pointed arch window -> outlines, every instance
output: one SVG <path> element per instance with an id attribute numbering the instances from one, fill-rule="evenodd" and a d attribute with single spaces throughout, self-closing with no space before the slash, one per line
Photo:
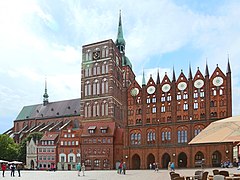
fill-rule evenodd
<path id="1" fill-rule="evenodd" d="M 90 103 L 87 107 L 87 117 L 91 117 L 91 106 Z"/>
<path id="2" fill-rule="evenodd" d="M 93 115 L 94 117 L 99 116 L 99 105 L 96 101 L 93 106 Z"/>
<path id="3" fill-rule="evenodd" d="M 102 94 L 107 93 L 108 93 L 108 82 L 106 78 L 105 77 L 102 81 L 102 87 L 101 91 L 102 89 Z"/>
<path id="4" fill-rule="evenodd" d="M 91 50 L 87 50 L 86 53 L 86 61 L 92 60 L 92 55 Z"/>
<path id="5" fill-rule="evenodd" d="M 219 92 L 220 95 L 223 95 L 223 89 L 220 89 Z"/>
<path id="6" fill-rule="evenodd" d="M 107 116 L 108 114 L 108 103 L 107 102 L 103 102 L 102 105 L 102 116 Z"/>
<path id="7" fill-rule="evenodd" d="M 155 132 L 150 131 L 150 132 L 147 133 L 147 141 L 150 145 L 151 144 L 155 143 L 156 137 L 156 136 Z"/>
<path id="8" fill-rule="evenodd" d="M 178 143 L 187 143 L 187 130 L 181 129 L 183 130 L 178 130 L 177 134 L 178 138 Z"/>
<path id="9" fill-rule="evenodd" d="M 215 90 L 212 91 L 214 97 L 215 96 L 217 95 L 217 91 Z"/>

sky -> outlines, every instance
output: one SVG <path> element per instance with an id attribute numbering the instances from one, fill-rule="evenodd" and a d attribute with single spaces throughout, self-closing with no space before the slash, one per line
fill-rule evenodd
<path id="1" fill-rule="evenodd" d="M 24 106 L 42 103 L 43 99 L 45 78 L 47 78 L 48 93 L 50 102 L 80 98 L 81 74 L 81 53 L 83 45 L 109 39 L 116 40 L 119 14 L 121 9 L 124 38 L 126 42 L 126 54 L 132 63 L 136 78 L 141 83 L 143 69 L 147 81 L 151 73 L 154 79 L 159 69 L 161 79 L 166 71 L 170 77 L 173 66 L 178 77 L 182 69 L 187 77 L 190 63 L 194 75 L 198 67 L 204 75 L 206 62 L 208 63 L 210 74 L 215 70 L 217 64 L 225 74 L 229 57 L 232 73 L 233 115 L 240 115 L 240 82 L 239 64 L 240 54 L 240 0 L 194 0 L 137 0 L 118 1 L 110 0 L 20 0 L 0 0 L 0 134 L 12 127 L 15 119 Z"/>

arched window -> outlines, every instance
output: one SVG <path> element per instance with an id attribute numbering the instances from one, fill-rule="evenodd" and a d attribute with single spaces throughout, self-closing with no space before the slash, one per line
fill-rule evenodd
<path id="1" fill-rule="evenodd" d="M 150 132 L 147 133 L 147 142 L 151 144 L 155 143 L 156 138 L 155 140 L 156 137 L 155 132 L 150 131 Z"/>
<path id="2" fill-rule="evenodd" d="M 178 143 L 187 143 L 187 130 L 181 129 L 183 130 L 178 130 L 177 134 L 178 138 Z"/>
<path id="3" fill-rule="evenodd" d="M 108 93 L 108 82 L 106 78 L 105 77 L 102 81 L 102 86 L 101 91 L 102 89 L 102 94 L 107 93 Z"/>
<path id="4" fill-rule="evenodd" d="M 87 50 L 86 53 L 86 61 L 92 60 L 92 54 L 90 50 Z"/>
<path id="5" fill-rule="evenodd" d="M 220 96 L 221 95 L 223 95 L 223 90 L 221 88 L 219 91 Z"/>
<path id="6" fill-rule="evenodd" d="M 95 104 L 93 106 L 93 116 L 99 116 L 99 105 L 96 101 Z"/>
<path id="7" fill-rule="evenodd" d="M 90 103 L 87 107 L 87 117 L 91 117 L 91 106 Z"/>
<path id="8" fill-rule="evenodd" d="M 95 80 L 93 84 L 93 95 L 100 94 L 100 88 L 99 85 L 100 87 L 99 82 L 98 80 Z"/>

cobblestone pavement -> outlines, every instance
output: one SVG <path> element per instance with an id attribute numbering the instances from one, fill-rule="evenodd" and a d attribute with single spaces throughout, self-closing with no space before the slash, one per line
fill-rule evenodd
<path id="1" fill-rule="evenodd" d="M 18 177 L 16 171 L 15 177 L 10 177 L 10 173 L 8 170 L 5 174 L 5 177 L 0 176 L 0 179 L 6 179 L 4 180 L 10 179 L 14 180 L 12 179 L 35 180 L 73 180 L 77 179 L 90 180 L 169 180 L 169 171 L 167 170 L 160 170 L 156 172 L 152 170 L 127 170 L 127 175 L 117 174 L 117 172 L 113 170 L 111 171 L 87 171 L 85 172 L 86 176 L 77 176 L 77 172 L 75 171 L 58 171 L 54 172 L 48 171 L 22 171 L 21 173 L 22 177 Z M 181 174 L 183 176 L 193 175 L 196 170 L 202 170 L 200 169 L 177 169 L 176 172 Z M 236 173 L 240 173 L 240 170 L 237 170 L 237 168 L 228 168 L 230 169 L 225 169 L 223 170 L 228 170 L 231 174 Z M 204 171 L 208 171 L 210 175 L 211 174 L 213 169 L 204 169 Z M 223 168 L 218 168 L 221 169 Z"/>

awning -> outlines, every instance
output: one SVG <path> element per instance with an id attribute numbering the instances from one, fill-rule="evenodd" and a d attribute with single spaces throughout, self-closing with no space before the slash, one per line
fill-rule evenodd
<path id="1" fill-rule="evenodd" d="M 234 142 L 232 143 L 239 142 L 240 142 L 240 116 L 233 116 L 235 117 L 225 118 L 227 119 L 220 120 L 213 122 L 209 125 L 203 130 L 195 137 L 188 143 L 190 144 L 194 144 L 211 143 Z"/>
<path id="2" fill-rule="evenodd" d="M 109 128 L 107 127 L 100 127 L 101 130 L 107 130 Z"/>
<path id="3" fill-rule="evenodd" d="M 89 125 L 88 130 L 95 130 L 96 128 L 96 126 L 90 126 Z"/>

